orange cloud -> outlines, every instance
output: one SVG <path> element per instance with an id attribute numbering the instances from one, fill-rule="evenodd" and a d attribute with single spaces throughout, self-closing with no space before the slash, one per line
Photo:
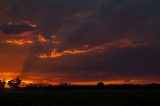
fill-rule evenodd
<path id="1" fill-rule="evenodd" d="M 46 54 L 40 54 L 39 58 L 43 59 L 48 58 L 48 55 Z"/>
<path id="2" fill-rule="evenodd" d="M 67 54 L 82 54 L 87 52 L 88 51 L 78 50 L 66 50 L 62 52 L 56 52 L 56 49 L 54 49 L 53 52 L 52 52 L 50 57 L 57 58 L 55 57 L 60 57 Z"/>
<path id="3" fill-rule="evenodd" d="M 27 40 L 22 39 L 18 40 L 6 40 L 6 43 L 10 44 L 21 45 L 29 44 L 33 44 L 33 41 L 31 40 Z"/>
<path id="4" fill-rule="evenodd" d="M 40 35 L 38 35 L 38 41 L 42 43 L 48 42 L 47 41 L 47 40 L 44 36 Z"/>
<path id="5" fill-rule="evenodd" d="M 40 54 L 40 56 L 39 57 L 43 59 L 46 58 L 56 58 L 69 54 L 75 55 L 76 54 L 83 54 L 88 52 L 91 50 L 66 50 L 62 52 L 57 52 L 55 48 L 51 53 L 50 55 L 44 54 Z"/>

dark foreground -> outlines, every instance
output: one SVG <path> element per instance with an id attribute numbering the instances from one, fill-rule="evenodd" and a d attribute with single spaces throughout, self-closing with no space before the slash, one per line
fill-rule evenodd
<path id="1" fill-rule="evenodd" d="M 52 91 L 36 90 L 31 91 L 23 90 L 18 91 L 14 90 L 8 90 L 0 91 L 0 106 L 160 106 L 160 90 L 150 90 L 144 89 L 146 90 L 141 89 L 137 90 L 139 89 L 132 90 L 134 89 L 126 90 L 116 90 L 98 89 L 77 89 L 73 90 L 54 90 Z"/>

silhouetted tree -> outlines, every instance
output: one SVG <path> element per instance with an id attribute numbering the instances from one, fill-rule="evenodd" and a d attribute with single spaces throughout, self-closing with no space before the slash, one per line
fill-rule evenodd
<path id="1" fill-rule="evenodd" d="M 98 88 L 104 88 L 105 86 L 106 85 L 102 82 L 98 82 L 97 85 Z"/>
<path id="2" fill-rule="evenodd" d="M 17 77 L 13 80 L 8 81 L 8 85 L 12 88 L 19 88 L 20 84 L 21 86 L 22 80 L 18 77 Z"/>
<path id="3" fill-rule="evenodd" d="M 4 80 L 0 80 L 0 88 L 5 88 L 5 86 L 6 82 Z"/>

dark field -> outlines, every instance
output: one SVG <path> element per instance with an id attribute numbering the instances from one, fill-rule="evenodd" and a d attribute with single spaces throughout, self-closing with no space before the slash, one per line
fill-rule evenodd
<path id="1" fill-rule="evenodd" d="M 130 89 L 132 90 L 119 90 L 95 89 L 78 89 L 76 90 L 61 90 L 45 91 L 41 90 L 29 91 L 23 91 L 25 90 L 19 91 L 13 91 L 15 90 L 9 91 L 11 90 L 0 91 L 0 106 L 160 106 L 160 90 L 136 90 Z"/>

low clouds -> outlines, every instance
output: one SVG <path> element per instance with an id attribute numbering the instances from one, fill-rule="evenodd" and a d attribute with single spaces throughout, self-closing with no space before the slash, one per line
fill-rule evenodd
<path id="1" fill-rule="evenodd" d="M 125 77 L 127 79 L 137 79 L 135 78 L 144 79 L 150 77 L 157 79 L 160 74 L 159 70 L 160 68 L 158 64 L 160 59 L 159 55 L 160 49 L 159 36 L 160 20 L 159 22 L 160 14 L 159 0 L 88 0 L 84 1 L 80 0 L 21 0 L 2 0 L 0 4 L 1 8 L 0 12 L 4 17 L 0 17 L 1 23 L 0 27 L 1 33 L 1 40 L 10 41 L 8 42 L 18 41 L 21 39 L 27 43 L 30 39 L 33 43 L 27 48 L 28 52 L 22 66 L 22 73 L 27 76 L 33 74 L 45 79 L 55 77 L 62 81 L 88 81 L 99 80 L 120 79 Z M 59 55 L 56 59 L 54 55 Z M 43 59 L 37 57 L 39 56 L 43 58 Z M 5 47 L 3 43 L 3 48 Z"/>

